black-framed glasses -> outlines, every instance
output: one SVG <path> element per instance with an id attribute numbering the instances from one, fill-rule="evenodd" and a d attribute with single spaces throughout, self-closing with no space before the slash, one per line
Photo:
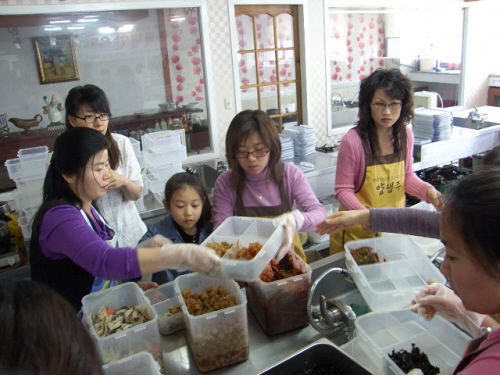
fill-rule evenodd
<path id="1" fill-rule="evenodd" d="M 236 158 L 241 159 L 245 159 L 250 155 L 251 155 L 257 158 L 266 156 L 270 151 L 267 149 L 262 149 L 258 150 L 254 150 L 249 152 L 247 151 L 241 151 L 237 152 L 234 154 Z"/>
<path id="2" fill-rule="evenodd" d="M 390 111 L 393 111 L 401 109 L 402 105 L 402 103 L 401 102 L 397 103 L 396 102 L 388 104 L 378 103 L 371 103 L 371 105 L 375 108 L 380 111 L 382 111 L 386 108 L 384 107 L 388 107 Z"/>
<path id="3" fill-rule="evenodd" d="M 103 113 L 102 115 L 96 116 L 89 115 L 84 117 L 80 117 L 75 115 L 74 117 L 80 119 L 84 120 L 87 124 L 93 124 L 98 119 L 101 121 L 108 121 L 111 116 L 111 114 L 107 113 Z"/>

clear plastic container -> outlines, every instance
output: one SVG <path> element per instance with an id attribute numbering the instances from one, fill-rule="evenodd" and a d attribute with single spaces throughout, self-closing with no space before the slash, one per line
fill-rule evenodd
<path id="1" fill-rule="evenodd" d="M 149 169 L 149 173 L 154 177 L 157 179 L 162 180 L 167 179 L 167 180 L 175 174 L 181 172 L 183 172 L 182 164 L 183 163 L 179 162 L 178 163 L 168 164 L 163 166 L 157 167 L 150 167 Z"/>
<path id="2" fill-rule="evenodd" d="M 45 176 L 41 175 L 39 176 L 31 177 L 27 177 L 15 180 L 17 190 L 19 194 L 24 195 L 35 193 L 39 193 L 42 191 L 44 182 Z"/>
<path id="3" fill-rule="evenodd" d="M 163 365 L 157 314 L 142 290 L 138 287 L 136 283 L 128 282 L 102 291 L 89 294 L 82 299 L 82 309 L 84 316 L 84 320 L 88 328 L 91 335 L 95 341 L 101 356 L 104 365 L 143 351 L 149 352 L 157 362 Z M 147 312 L 151 318 L 148 322 L 141 324 L 105 337 L 98 337 L 91 322 L 91 316 L 97 314 L 102 305 L 118 309 L 124 306 L 131 306 L 133 305 L 139 305 L 141 309 Z"/>
<path id="4" fill-rule="evenodd" d="M 144 203 L 144 198 L 141 194 L 141 196 L 138 200 L 134 201 L 134 203 L 138 211 L 140 212 L 144 211 L 145 208 Z"/>
<path id="5" fill-rule="evenodd" d="M 150 353 L 145 352 L 141 352 L 112 363 L 103 366 L 103 370 L 105 375 L 119 375 L 130 374 L 153 375 L 159 375 L 161 374 L 159 365 L 155 361 Z"/>
<path id="6" fill-rule="evenodd" d="M 177 297 L 177 293 L 174 285 L 174 281 L 172 281 L 161 285 L 157 288 L 150 289 L 144 292 L 147 297 L 153 305 L 171 298 Z"/>
<path id="7" fill-rule="evenodd" d="M 233 216 L 226 219 L 201 245 L 205 246 L 209 243 L 219 243 L 225 241 L 234 246 L 221 258 L 221 271 L 215 276 L 248 282 L 256 280 L 270 261 L 274 258 L 284 239 L 283 226 L 275 227 L 272 223 L 273 219 L 267 218 L 254 218 Z M 259 243 L 263 246 L 256 256 L 251 260 L 243 259 L 234 259 L 234 257 L 241 247 L 249 247 L 249 243 Z"/>
<path id="8" fill-rule="evenodd" d="M 49 164 L 50 160 L 50 154 L 45 154 L 45 157 L 39 158 L 31 158 L 19 159 L 21 158 L 11 159 L 7 160 L 4 165 L 7 169 L 9 177 L 13 180 L 15 180 L 40 176 L 45 176 L 47 168 Z"/>
<path id="9" fill-rule="evenodd" d="M 187 159 L 187 155 L 186 146 L 181 146 L 177 148 L 171 148 L 165 151 L 157 152 L 151 149 L 145 150 L 145 160 L 147 166 L 156 167 L 164 166 L 169 164 L 181 162 Z"/>
<path id="10" fill-rule="evenodd" d="M 24 211 L 29 210 L 34 210 L 38 209 L 42 202 L 42 191 L 35 192 L 27 194 L 23 194 L 19 193 L 17 189 L 12 191 L 12 192 L 16 207 L 16 210 Z"/>
<path id="11" fill-rule="evenodd" d="M 176 149 L 180 148 L 181 144 L 181 138 L 179 134 L 175 132 L 166 130 L 168 131 L 161 131 L 157 132 L 147 133 L 143 136 L 143 140 L 144 150 L 152 150 L 156 152 L 160 152 L 167 151 L 171 149 Z"/>
<path id="12" fill-rule="evenodd" d="M 32 221 L 31 223 L 32 218 L 22 216 L 18 218 L 18 225 L 20 226 L 23 236 L 23 238 L 25 242 L 30 240 L 32 231 Z"/>
<path id="13" fill-rule="evenodd" d="M 173 281 L 184 313 L 187 340 L 199 370 L 205 372 L 247 360 L 249 355 L 248 327 L 246 306 L 247 302 L 245 295 L 241 291 L 239 285 L 233 280 L 209 277 L 194 273 L 179 276 Z M 221 285 L 229 294 L 236 297 L 236 306 L 197 316 L 190 315 L 180 291 L 189 288 L 192 293 L 202 293 L 208 285 L 216 288 Z"/>
<path id="14" fill-rule="evenodd" d="M 19 149 L 17 155 L 20 159 L 31 158 L 29 159 L 35 158 L 42 159 L 46 158 L 49 151 L 49 150 L 47 146 L 40 146 L 36 147 L 33 147 L 29 148 Z"/>
<path id="15" fill-rule="evenodd" d="M 302 274 L 288 278 L 268 283 L 263 281 L 259 278 L 255 281 L 249 283 L 246 289 L 249 307 L 264 331 L 270 336 L 308 325 L 307 304 L 308 294 L 311 283 L 312 269 L 299 256 L 292 252 L 291 254 L 293 261 L 297 268 L 303 272 Z"/>
<path id="16" fill-rule="evenodd" d="M 129 139 L 131 143 L 134 150 L 135 155 L 138 156 L 141 152 L 141 145 L 140 141 L 136 140 L 135 138 L 129 137 Z"/>
<path id="17" fill-rule="evenodd" d="M 155 178 L 151 176 L 147 176 L 144 180 L 145 184 L 147 184 L 149 190 L 154 194 L 159 193 L 157 194 L 161 194 L 164 192 L 166 183 L 168 181 L 168 177 L 167 179 L 155 179 Z"/>
<path id="18" fill-rule="evenodd" d="M 431 321 L 427 321 L 407 309 L 395 311 L 366 314 L 357 318 L 355 322 L 357 335 L 353 345 L 360 347 L 356 344 L 360 339 L 366 354 L 378 367 L 383 369 L 382 373 L 400 375 L 405 374 L 389 357 L 393 350 L 397 352 L 402 349 L 411 352 L 413 343 L 427 355 L 430 363 L 434 366 L 439 367 L 442 374 L 451 373 L 460 360 L 471 338 L 449 322 L 437 315 Z M 350 354 L 356 359 L 357 355 Z"/>
<path id="19" fill-rule="evenodd" d="M 142 169 L 146 167 L 146 160 L 145 153 L 142 151 L 137 154 L 136 155 L 140 168 Z"/>
<path id="20" fill-rule="evenodd" d="M 184 329 L 184 314 L 182 311 L 178 313 L 168 316 L 163 316 L 163 314 L 169 313 L 169 309 L 180 305 L 179 299 L 180 298 L 176 297 L 171 298 L 153 305 L 158 315 L 158 325 L 160 333 L 167 335 L 171 334 L 180 330 Z"/>
<path id="21" fill-rule="evenodd" d="M 372 311 L 376 312 L 398 310 L 403 308 L 411 302 L 414 292 L 426 285 L 428 280 L 434 280 L 440 283 L 446 283 L 446 279 L 439 270 L 410 238 L 405 235 L 384 235 L 380 237 L 348 242 L 345 246 L 345 259 L 346 265 L 360 292 Z M 380 263 L 364 265 L 358 265 L 351 254 L 351 250 L 357 249 L 364 246 L 372 247 L 372 253 L 377 253 L 380 259 Z"/>

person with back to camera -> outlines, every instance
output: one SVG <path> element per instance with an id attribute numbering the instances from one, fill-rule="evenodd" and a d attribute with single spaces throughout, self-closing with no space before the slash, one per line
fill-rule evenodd
<path id="1" fill-rule="evenodd" d="M 2 347 L 0 354 L 0 374 L 19 375 L 66 375 L 70 374 L 87 375 L 103 375 L 101 358 L 93 340 L 81 321 L 76 316 L 73 308 L 68 302 L 52 289 L 41 283 L 26 280 L 22 280 L 15 283 L 7 282 L 0 283 L 0 343 Z"/>
<path id="2" fill-rule="evenodd" d="M 192 244 L 172 244 L 162 236 L 155 236 L 137 247 L 125 247 L 113 248 L 116 242 L 115 233 L 107 224 L 101 215 L 95 202 L 106 195 L 113 174 L 110 168 L 108 156 L 109 140 L 101 133 L 85 127 L 77 127 L 68 130 L 58 136 L 55 142 L 52 158 L 44 180 L 42 205 L 34 216 L 30 246 L 30 261 L 31 279 L 46 283 L 69 300 L 76 309 L 81 308 L 81 299 L 87 294 L 113 286 L 113 280 L 126 280 L 168 269 L 200 271 L 207 273 L 216 272 L 220 266 L 220 259 L 214 250 Z M 164 242 L 161 247 L 155 244 Z"/>
<path id="3" fill-rule="evenodd" d="M 489 315 L 500 314 L 500 230 L 500 167 L 489 167 L 473 173 L 459 180 L 445 195 L 446 203 L 441 214 L 429 212 L 429 217 L 437 218 L 439 225 L 439 236 L 445 247 L 446 255 L 440 269 L 449 281 L 451 289 L 441 284 L 433 283 L 424 287 L 416 294 L 411 310 L 418 313 L 428 320 L 437 314 L 453 322 L 469 333 L 473 338 L 467 351 L 453 374 L 468 375 L 497 374 L 500 367 L 500 331 L 499 326 Z M 373 231 L 394 229 L 398 232 L 432 236 L 436 236 L 436 222 L 419 219 L 425 211 L 414 209 L 383 209 L 372 208 L 333 215 L 318 227 L 318 233 L 335 231 L 361 224 L 370 227 Z M 420 223 L 427 226 L 427 234 L 424 230 L 412 231 L 412 226 Z M 483 327 L 490 327 L 489 333 L 484 333 Z"/>
<path id="4" fill-rule="evenodd" d="M 246 110 L 237 114 L 231 122 L 226 135 L 226 150 L 228 163 L 231 170 L 221 174 L 215 183 L 213 211 L 215 229 L 229 216 L 267 217 L 275 217 L 275 225 L 284 225 L 285 239 L 276 256 L 279 261 L 291 247 L 293 242 L 295 252 L 305 260 L 305 255 L 297 231 L 314 231 L 315 225 L 327 217 L 323 206 L 316 197 L 302 171 L 292 163 L 280 163 L 281 147 L 279 135 L 274 122 L 266 113 L 260 110 Z M 295 208 L 296 203 L 301 211 Z"/>
<path id="5" fill-rule="evenodd" d="M 190 243 L 201 244 L 210 234 L 213 228 L 211 207 L 207 193 L 203 184 L 197 175 L 188 168 L 188 172 L 182 172 L 175 174 L 167 181 L 164 192 L 163 206 L 169 214 L 163 220 L 147 224 L 148 230 L 141 240 L 141 242 L 158 235 L 162 235 L 174 243 Z M 172 281 L 178 276 L 189 271 L 181 272 L 171 269 L 153 274 L 152 281 L 161 284 L 159 285 Z"/>
<path id="6" fill-rule="evenodd" d="M 341 204 L 340 210 L 352 210 L 370 207 L 405 207 L 405 192 L 434 204 L 439 211 L 441 207 L 440 193 L 431 185 L 421 180 L 413 171 L 413 133 L 407 125 L 412 121 L 414 115 L 413 108 L 412 82 L 397 69 L 378 69 L 361 82 L 359 96 L 359 120 L 356 126 L 348 131 L 341 141 L 338 156 L 335 184 L 335 197 Z M 341 252 L 345 243 L 351 240 L 372 237 L 377 235 L 358 227 L 333 234 L 330 240 L 330 254 Z"/>
<path id="7" fill-rule="evenodd" d="M 103 90 L 94 85 L 89 84 L 75 87 L 69 91 L 65 101 L 66 115 L 65 126 L 66 130 L 76 127 L 87 127 L 98 131 L 105 135 L 111 145 L 109 152 L 109 160 L 111 168 L 111 176 L 109 180 L 109 190 L 105 197 L 99 201 L 103 214 L 110 226 L 117 232 L 118 246 L 135 246 L 146 231 L 146 226 L 141 219 L 134 202 L 140 198 L 143 184 L 141 169 L 129 139 L 121 134 L 112 133 L 108 123 L 111 116 L 109 100 Z"/>

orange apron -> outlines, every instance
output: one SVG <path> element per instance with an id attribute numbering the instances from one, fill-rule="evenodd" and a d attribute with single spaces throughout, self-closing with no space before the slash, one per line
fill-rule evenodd
<path id="1" fill-rule="evenodd" d="M 401 207 L 405 207 L 405 166 L 406 144 L 406 132 L 401 132 L 401 141 L 402 149 L 400 155 L 396 154 L 382 155 L 374 155 L 367 141 L 361 138 L 365 154 L 365 173 L 361 187 L 355 194 L 356 198 L 366 207 L 388 208 Z M 333 254 L 344 251 L 344 244 L 350 241 L 379 236 L 381 234 L 364 231 L 360 224 L 359 226 L 332 234 L 330 237 L 330 254 Z M 339 211 L 345 210 L 341 205 Z M 356 130 L 359 134 L 357 127 Z"/>
<path id="2" fill-rule="evenodd" d="M 255 217 L 263 217 L 272 218 L 291 211 L 287 201 L 284 189 L 280 188 L 280 200 L 276 206 L 268 206 L 246 207 L 243 204 L 242 198 L 238 191 L 236 193 L 236 216 Z M 294 251 L 306 262 L 306 258 L 298 232 L 296 232 L 293 239 Z M 279 163 L 278 172 L 283 174 L 284 168 L 283 163 Z"/>

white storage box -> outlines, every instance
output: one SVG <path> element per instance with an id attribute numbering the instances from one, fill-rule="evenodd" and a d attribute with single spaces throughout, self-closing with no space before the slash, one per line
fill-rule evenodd
<path id="1" fill-rule="evenodd" d="M 141 352 L 125 358 L 107 365 L 103 365 L 104 375 L 142 374 L 140 375 L 159 375 L 161 374 L 159 366 L 154 360 L 151 354 L 145 352 Z"/>
<path id="2" fill-rule="evenodd" d="M 255 218 L 234 216 L 226 219 L 201 245 L 205 246 L 209 243 L 219 243 L 225 241 L 234 246 L 221 258 L 221 268 L 220 273 L 216 276 L 248 282 L 256 280 L 268 264 L 275 256 L 283 241 L 284 235 L 282 226 L 275 227 L 270 218 Z M 250 243 L 256 243 L 260 243 L 263 247 L 252 260 L 242 259 L 233 259 L 237 252 L 243 247 L 248 247 Z"/>
<path id="3" fill-rule="evenodd" d="M 203 372 L 212 370 L 247 360 L 249 355 L 247 311 L 246 307 L 247 301 L 238 284 L 233 280 L 215 278 L 201 275 L 196 272 L 179 276 L 174 281 L 175 286 L 184 314 L 187 340 L 199 370 Z M 192 293 L 202 294 L 209 285 L 215 288 L 222 287 L 231 295 L 236 297 L 236 306 L 226 308 L 202 315 L 196 316 L 189 314 L 181 292 L 188 287 Z"/>
<path id="4" fill-rule="evenodd" d="M 436 315 L 431 321 L 427 322 L 421 317 L 407 309 L 396 311 L 366 314 L 357 318 L 355 323 L 356 327 L 356 336 L 349 354 L 373 371 L 378 374 L 388 374 L 403 375 L 404 373 L 389 357 L 393 350 L 397 352 L 403 349 L 411 353 L 412 343 L 426 354 L 431 364 L 440 368 L 440 374 L 450 374 L 460 360 L 471 338 L 448 321 Z M 370 365 L 366 362 L 368 358 L 372 362 Z"/>
<path id="5" fill-rule="evenodd" d="M 45 177 L 42 175 L 34 177 L 27 177 L 19 179 L 14 180 L 16 184 L 16 187 L 19 194 L 24 195 L 33 194 L 31 193 L 40 194 L 42 191 Z"/>
<path id="6" fill-rule="evenodd" d="M 161 285 L 157 288 L 150 289 L 144 292 L 146 296 L 150 301 L 153 305 L 171 298 L 177 297 L 177 293 L 174 285 L 174 281 L 172 281 Z"/>
<path id="7" fill-rule="evenodd" d="M 407 235 L 384 235 L 380 237 L 353 241 L 345 243 L 345 259 L 346 265 L 360 292 L 372 311 L 376 312 L 398 310 L 403 308 L 411 302 L 414 292 L 426 285 L 428 280 L 433 280 L 445 284 L 446 280 L 438 268 L 433 265 L 429 259 Z M 362 265 L 358 265 L 351 254 L 351 251 L 365 246 L 370 247 L 373 253 L 377 253 L 380 259 L 380 263 Z"/>
<path id="8" fill-rule="evenodd" d="M 19 149 L 17 155 L 20 159 L 24 159 L 26 158 L 33 159 L 35 158 L 42 159 L 46 158 L 49 150 L 47 146 L 40 146 L 36 147 L 33 147 L 29 148 Z"/>
<path id="9" fill-rule="evenodd" d="M 143 141 L 143 150 L 152 150 L 158 152 L 168 151 L 172 149 L 178 149 L 181 145 L 181 139 L 180 135 L 176 132 L 172 131 L 161 131 L 159 132 L 147 133 L 142 137 Z"/>
<path id="10" fill-rule="evenodd" d="M 131 143 L 134 150 L 134 152 L 136 156 L 140 155 L 141 151 L 141 145 L 140 141 L 139 141 L 134 138 L 129 137 L 129 139 Z"/>
<path id="11" fill-rule="evenodd" d="M 24 211 L 27 210 L 34 210 L 38 209 L 42 202 L 42 191 L 35 192 L 27 194 L 20 194 L 15 188 L 12 192 L 16 206 L 16 210 Z"/>
<path id="12" fill-rule="evenodd" d="M 82 299 L 82 310 L 84 315 L 84 319 L 91 335 L 95 341 L 101 356 L 104 365 L 140 352 L 145 351 L 149 352 L 158 363 L 163 364 L 160 343 L 160 337 L 158 329 L 157 315 L 155 310 L 136 283 L 128 282 L 102 291 L 89 294 Z M 106 306 L 112 308 L 118 309 L 124 306 L 140 305 L 138 306 L 149 314 L 152 320 L 105 337 L 98 337 L 91 321 L 91 316 L 96 315 L 101 307 Z"/>
<path id="13" fill-rule="evenodd" d="M 144 179 L 144 183 L 147 184 L 149 190 L 154 194 L 159 193 L 157 194 L 161 194 L 164 192 L 166 183 L 169 179 L 160 179 L 162 180 L 155 179 L 151 176 L 146 176 Z"/>
<path id="14" fill-rule="evenodd" d="M 137 154 L 136 155 L 140 168 L 142 169 L 146 167 L 146 160 L 145 153 L 142 151 Z"/>
<path id="15" fill-rule="evenodd" d="M 38 157 L 21 159 L 22 158 L 11 159 L 7 160 L 4 165 L 7 169 L 9 177 L 13 180 L 36 177 L 40 176 L 44 177 L 48 166 L 50 161 L 50 154 L 45 154 L 45 157 L 39 158 Z"/>
<path id="16" fill-rule="evenodd" d="M 145 150 L 146 165 L 154 167 L 164 166 L 164 165 L 181 162 L 187 158 L 186 146 L 181 146 L 177 148 L 172 148 L 165 151 L 157 152 L 151 149 Z"/>
<path id="17" fill-rule="evenodd" d="M 182 164 L 183 163 L 179 162 L 177 163 L 169 164 L 159 167 L 150 167 L 149 169 L 149 173 L 157 179 L 160 180 L 167 180 L 175 174 L 181 172 L 183 172 Z"/>
<path id="18" fill-rule="evenodd" d="M 169 312 L 169 308 L 181 305 L 174 286 L 174 281 L 160 285 L 159 288 L 150 289 L 144 293 L 148 298 L 158 314 L 158 324 L 160 333 L 167 335 L 175 332 L 184 328 L 184 314 L 182 311 L 176 314 L 166 317 L 162 317 L 162 314 Z"/>

